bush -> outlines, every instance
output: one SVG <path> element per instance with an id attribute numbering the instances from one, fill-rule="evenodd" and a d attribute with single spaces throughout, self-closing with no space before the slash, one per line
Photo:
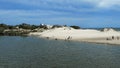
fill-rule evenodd
<path id="1" fill-rule="evenodd" d="M 29 24 L 23 23 L 19 25 L 18 24 L 19 28 L 27 29 L 31 29 L 31 25 Z"/>
<path id="2" fill-rule="evenodd" d="M 60 25 L 53 25 L 52 28 L 59 28 L 63 26 Z"/>
<path id="3" fill-rule="evenodd" d="M 3 33 L 5 29 L 6 28 L 0 27 L 0 33 Z"/>
<path id="4" fill-rule="evenodd" d="M 11 25 L 8 25 L 8 28 L 11 29 L 16 29 L 16 27 Z"/>
<path id="5" fill-rule="evenodd" d="M 6 29 L 10 28 L 8 26 L 8 25 L 2 23 L 1 25 L 0 23 L 0 27 Z"/>
<path id="6" fill-rule="evenodd" d="M 41 23 L 39 27 L 44 29 L 48 29 L 47 25 L 43 25 Z"/>
<path id="7" fill-rule="evenodd" d="M 38 26 L 36 25 L 31 25 L 31 28 L 32 30 L 38 28 Z"/>
<path id="8" fill-rule="evenodd" d="M 80 27 L 78 26 L 69 26 L 75 29 L 80 29 Z"/>

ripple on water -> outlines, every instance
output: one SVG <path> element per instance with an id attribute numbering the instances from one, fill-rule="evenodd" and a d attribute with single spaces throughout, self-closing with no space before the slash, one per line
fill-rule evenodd
<path id="1" fill-rule="evenodd" d="M 53 40 L 49 40 L 40 38 L 32 37 L 26 37 L 12 36 L 14 37 L 6 36 L 1 36 L 0 39 L 0 68 L 120 68 L 120 46 L 109 45 L 101 44 L 87 43 L 75 42 L 69 41 Z"/>

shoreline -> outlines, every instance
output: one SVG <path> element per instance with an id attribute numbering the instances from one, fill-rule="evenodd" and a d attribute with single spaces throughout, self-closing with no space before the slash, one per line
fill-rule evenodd
<path id="1" fill-rule="evenodd" d="M 71 42 L 69 41 L 76 42 L 89 43 L 97 44 L 101 44 L 112 45 L 120 45 L 118 42 L 118 44 L 116 43 L 108 43 L 112 41 L 112 40 L 108 42 L 107 43 L 104 39 L 104 43 L 102 39 L 101 43 L 100 41 L 95 41 L 91 40 L 87 41 L 89 40 L 70 40 L 58 39 L 57 40 L 55 38 L 50 38 L 37 36 L 34 35 L 33 37 L 42 38 L 42 39 L 51 40 L 56 40 L 57 41 L 58 40 L 63 41 L 67 41 Z M 29 36 L 30 36 L 30 35 L 29 34 Z"/>

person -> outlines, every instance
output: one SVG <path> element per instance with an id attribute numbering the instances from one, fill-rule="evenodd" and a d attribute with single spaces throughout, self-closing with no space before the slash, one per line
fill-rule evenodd
<path id="1" fill-rule="evenodd" d="M 114 36 L 112 36 L 112 40 L 114 40 Z"/>
<path id="2" fill-rule="evenodd" d="M 106 38 L 106 40 L 109 40 L 109 38 Z"/>
<path id="3" fill-rule="evenodd" d="M 49 37 L 45 37 L 48 39 L 49 39 Z"/>
<path id="4" fill-rule="evenodd" d="M 119 40 L 119 37 L 117 35 L 117 40 Z"/>
<path id="5" fill-rule="evenodd" d="M 69 40 L 70 39 L 70 35 L 67 39 Z"/>
<path id="6" fill-rule="evenodd" d="M 55 40 L 58 40 L 56 37 Z"/>

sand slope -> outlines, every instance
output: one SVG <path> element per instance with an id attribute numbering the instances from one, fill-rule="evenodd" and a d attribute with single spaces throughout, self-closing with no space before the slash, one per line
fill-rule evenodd
<path id="1" fill-rule="evenodd" d="M 120 32 L 112 30 L 107 30 L 109 31 L 104 30 L 106 31 L 101 31 L 90 29 L 78 29 L 78 30 L 68 27 L 61 27 L 63 28 L 58 28 L 47 30 L 43 32 L 30 33 L 29 35 L 34 35 L 40 37 L 48 38 L 52 39 L 56 39 L 69 40 L 81 41 L 88 42 L 104 43 L 115 44 L 120 44 L 120 39 L 119 41 L 120 36 Z"/>

